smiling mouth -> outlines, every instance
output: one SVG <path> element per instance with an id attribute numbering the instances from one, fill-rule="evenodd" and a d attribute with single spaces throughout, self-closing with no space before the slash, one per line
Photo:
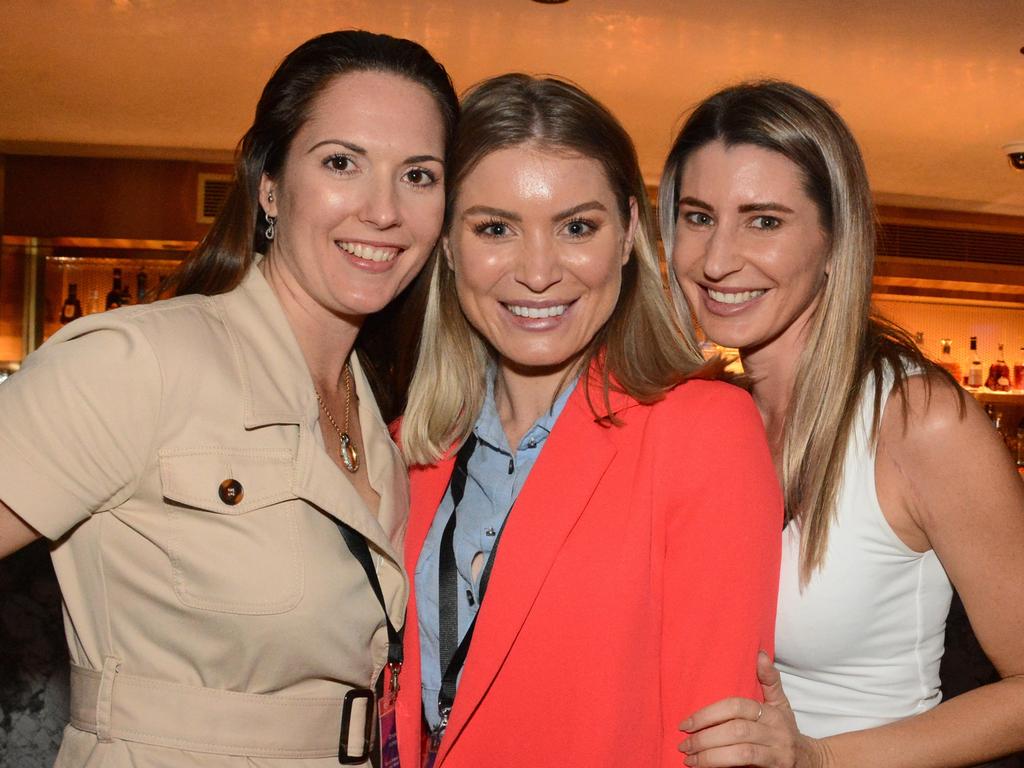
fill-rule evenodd
<path id="1" fill-rule="evenodd" d="M 709 287 L 705 287 L 706 292 L 711 299 L 719 303 L 736 305 L 746 303 L 758 298 L 766 293 L 765 289 L 735 292 L 723 292 L 715 290 Z"/>
<path id="2" fill-rule="evenodd" d="M 343 241 L 337 241 L 338 247 L 359 259 L 375 262 L 388 262 L 393 260 L 397 255 L 400 249 L 396 247 L 381 247 L 368 245 L 360 243 Z"/>
<path id="3" fill-rule="evenodd" d="M 503 306 L 513 314 L 519 317 L 531 319 L 541 319 L 561 316 L 570 308 L 570 303 L 553 305 L 541 307 L 527 306 L 503 303 Z"/>

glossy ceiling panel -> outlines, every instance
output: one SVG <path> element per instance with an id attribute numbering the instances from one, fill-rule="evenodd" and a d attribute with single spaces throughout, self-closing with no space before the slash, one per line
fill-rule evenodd
<path id="1" fill-rule="evenodd" d="M 999 147 L 1024 135 L 1024 0 L 783 1 L 743 0 L 715 3 L 680 0 L 574 0 L 554 7 L 523 0 L 363 0 L 298 2 L 163 0 L 6 0 L 0 36 L 0 149 L 16 152 L 65 151 L 206 158 L 228 154 L 246 126 L 260 88 L 280 58 L 303 39 L 332 28 L 361 27 L 419 39 L 447 64 L 459 89 L 487 76 L 510 70 L 556 73 L 586 86 L 618 113 L 637 141 L 647 178 L 654 182 L 675 125 L 686 108 L 717 87 L 741 79 L 771 76 L 791 79 L 828 97 L 848 120 L 862 143 L 875 189 L 886 203 L 1024 215 L 1024 173 L 1013 173 Z"/>

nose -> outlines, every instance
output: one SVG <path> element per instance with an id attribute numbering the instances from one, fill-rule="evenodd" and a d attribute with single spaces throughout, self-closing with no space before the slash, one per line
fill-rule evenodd
<path id="1" fill-rule="evenodd" d="M 557 247 L 549 237 L 539 234 L 533 237 L 525 239 L 517 259 L 515 274 L 515 280 L 535 293 L 542 293 L 562 279 L 562 267 Z"/>
<path id="2" fill-rule="evenodd" d="M 391 178 L 381 177 L 371 181 L 360 212 L 360 220 L 381 230 L 388 229 L 398 225 L 401 220 L 397 195 L 398 191 L 395 183 Z"/>
<path id="3" fill-rule="evenodd" d="M 710 234 L 704 246 L 703 273 L 710 280 L 718 281 L 739 270 L 743 262 L 736 239 L 725 227 L 715 227 Z"/>

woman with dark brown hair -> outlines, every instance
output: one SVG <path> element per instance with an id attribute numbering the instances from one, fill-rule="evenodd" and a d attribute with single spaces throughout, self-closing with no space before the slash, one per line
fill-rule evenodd
<path id="1" fill-rule="evenodd" d="M 408 500 L 405 466 L 383 422 L 356 348 L 365 320 L 388 305 L 411 281 L 431 254 L 443 220 L 445 156 L 459 108 L 446 72 L 420 45 L 356 30 L 315 37 L 287 55 L 267 84 L 239 151 L 234 188 L 220 217 L 181 273 L 176 298 L 81 318 L 53 337 L 0 388 L 0 556 L 42 535 L 49 539 L 63 598 L 71 660 L 71 717 L 56 765 L 155 768 L 159 766 L 323 766 L 368 764 L 367 724 L 376 718 L 374 691 L 385 667 L 389 689 L 397 680 L 406 583 L 399 556 Z"/>

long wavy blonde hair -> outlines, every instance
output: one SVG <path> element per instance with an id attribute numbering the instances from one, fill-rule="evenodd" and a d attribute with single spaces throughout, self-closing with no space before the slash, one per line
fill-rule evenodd
<path id="1" fill-rule="evenodd" d="M 688 158 L 699 148 L 718 140 L 729 146 L 748 144 L 764 148 L 789 158 L 802 173 L 805 191 L 817 206 L 821 226 L 828 236 L 830 272 L 808 329 L 807 342 L 797 364 L 794 388 L 783 426 L 781 475 L 787 518 L 800 526 L 800 578 L 804 585 L 824 561 L 853 420 L 868 374 L 874 372 L 874 421 L 871 439 L 877 438 L 884 370 L 893 372 L 896 392 L 903 397 L 908 373 L 919 368 L 927 373 L 926 381 L 953 382 L 945 372 L 927 361 L 903 331 L 871 311 L 871 290 L 875 248 L 875 217 L 866 170 L 855 139 L 843 120 L 823 99 L 793 84 L 775 81 L 761 81 L 732 86 L 707 98 L 689 115 L 667 157 L 659 193 L 659 217 L 667 258 L 671 261 L 678 212 L 680 180 Z M 679 287 L 673 276 L 673 295 L 685 307 Z"/>
<path id="2" fill-rule="evenodd" d="M 589 377 L 582 383 L 596 417 L 615 423 L 608 395 L 614 388 L 642 402 L 653 402 L 680 381 L 703 370 L 703 362 L 692 334 L 679 323 L 664 292 L 651 233 L 651 215 L 633 142 L 611 113 L 583 90 L 563 80 L 510 74 L 487 80 L 473 88 L 464 98 L 458 131 L 448 159 L 447 214 L 443 231 L 446 236 L 462 183 L 482 159 L 495 151 L 524 144 L 592 158 L 600 162 L 615 194 L 623 224 L 629 225 L 631 200 L 637 201 L 638 223 L 632 251 L 623 269 L 621 291 L 611 316 L 582 353 L 575 370 L 583 370 L 597 358 L 601 385 L 598 402 L 591 398 Z M 466 439 L 480 411 L 486 390 L 486 370 L 494 352 L 464 316 L 458 301 L 454 275 L 446 259 L 435 253 L 417 365 L 410 389 L 401 431 L 401 445 L 410 464 L 430 464 Z"/>

